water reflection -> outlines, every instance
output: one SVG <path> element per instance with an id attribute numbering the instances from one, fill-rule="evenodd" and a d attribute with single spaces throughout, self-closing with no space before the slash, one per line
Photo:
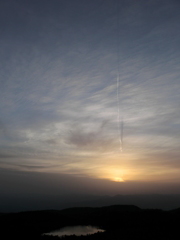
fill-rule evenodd
<path id="1" fill-rule="evenodd" d="M 97 227 L 91 226 L 68 226 L 70 227 L 66 227 L 47 233 L 44 234 L 47 235 L 59 236 L 60 237 L 66 235 L 76 235 L 76 236 L 92 234 L 99 232 L 103 232 L 105 231 Z"/>

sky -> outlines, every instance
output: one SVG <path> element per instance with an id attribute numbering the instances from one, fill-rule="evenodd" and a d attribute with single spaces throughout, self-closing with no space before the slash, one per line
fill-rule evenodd
<path id="1" fill-rule="evenodd" d="M 0 191 L 5 195 L 25 194 L 28 189 L 32 189 L 32 195 L 39 191 L 53 193 L 76 192 L 78 186 L 81 192 L 109 194 L 160 193 L 180 193 L 180 113 L 179 109 L 180 99 L 180 35 L 179 26 L 180 18 L 179 11 L 180 3 L 176 0 L 90 0 L 0 0 L 0 7 L 0 152 Z"/>

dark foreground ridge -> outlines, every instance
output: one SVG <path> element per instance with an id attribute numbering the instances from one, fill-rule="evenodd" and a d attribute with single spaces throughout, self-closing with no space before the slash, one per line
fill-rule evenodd
<path id="1" fill-rule="evenodd" d="M 155 240 L 166 239 L 171 240 L 179 239 L 180 208 L 169 211 L 165 211 L 158 209 L 141 209 L 132 205 L 112 205 L 114 206 L 109 206 L 97 208 L 86 207 L 80 208 L 70 208 L 62 210 L 52 210 L 36 211 L 15 213 L 1 214 L 0 215 L 1 239 L 31 239 L 35 240 L 76 239 L 114 240 L 119 239 L 124 240 L 128 239 L 132 240 L 137 239 L 149 240 L 147 239 Z M 53 236 L 44 236 L 41 234 L 67 226 L 74 226 L 76 225 L 90 225 L 97 226 L 105 230 L 105 232 L 100 232 L 92 235 L 84 236 L 66 236 L 61 238 Z"/>

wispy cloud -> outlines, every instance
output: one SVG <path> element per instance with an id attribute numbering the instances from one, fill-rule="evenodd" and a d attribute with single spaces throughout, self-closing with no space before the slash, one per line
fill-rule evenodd
<path id="1" fill-rule="evenodd" d="M 124 155 L 120 155 L 118 151 L 117 115 L 118 109 L 116 94 L 117 58 L 117 20 L 115 14 L 116 10 L 113 4 L 108 1 L 103 2 L 98 13 L 95 11 L 92 18 L 87 16 L 84 21 L 80 20 L 80 15 L 84 16 L 84 5 L 71 13 L 64 0 L 62 9 L 51 6 L 51 10 L 44 5 L 45 12 L 41 12 L 39 3 L 17 4 L 15 12 L 3 5 L 1 11 L 12 12 L 12 17 L 10 14 L 2 15 L 7 25 L 1 40 L 1 80 L 0 109 L 1 113 L 0 126 L 1 159 L 4 165 L 5 162 L 15 164 L 19 168 L 47 171 L 72 172 L 90 174 L 96 167 L 96 176 L 100 175 L 100 168 L 119 166 L 119 159 L 125 158 L 124 167 L 136 166 L 140 169 L 141 163 L 145 167 L 157 166 L 158 172 L 160 167 L 175 169 L 178 163 L 179 128 L 180 124 L 179 101 L 180 92 L 179 83 L 179 41 L 180 35 L 177 31 L 177 23 L 179 19 L 177 12 L 177 3 L 168 0 L 164 1 L 139 2 L 129 1 L 121 6 L 119 37 L 120 55 L 120 79 L 119 106 L 120 114 L 124 121 Z M 91 7 L 95 7 L 94 3 L 89 3 Z M 26 15 L 19 9 L 24 9 Z"/>

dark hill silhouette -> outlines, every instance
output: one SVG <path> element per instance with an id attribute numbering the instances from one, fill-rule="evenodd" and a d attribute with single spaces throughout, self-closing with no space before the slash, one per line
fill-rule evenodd
<path id="1" fill-rule="evenodd" d="M 175 194 L 177 195 L 170 194 L 166 195 L 160 194 L 141 194 L 143 195 L 137 194 L 139 195 L 125 195 L 105 196 L 97 197 L 96 199 L 88 201 L 82 201 L 76 204 L 75 206 L 80 206 L 99 207 L 113 205 L 124 205 L 124 204 L 140 206 L 138 207 L 142 208 L 148 208 L 168 210 L 174 209 L 179 207 L 180 199 L 180 195 Z"/>
<path id="2" fill-rule="evenodd" d="M 179 233 L 180 208 L 169 211 L 165 211 L 158 209 L 142 209 L 133 205 L 115 205 L 111 206 L 106 206 L 98 208 L 86 207 L 70 208 L 62 210 L 51 210 L 37 211 L 14 213 L 0 215 L 1 239 L 36 239 L 56 239 L 56 237 L 41 235 L 43 233 L 60 228 L 64 226 L 77 225 L 91 225 L 98 226 L 106 230 L 105 232 L 96 234 L 89 236 L 83 236 L 79 237 L 75 236 L 63 237 L 63 239 L 87 239 L 110 240 L 122 239 L 120 240 L 133 239 L 152 239 L 154 240 L 177 239 L 175 235 Z"/>
<path id="3" fill-rule="evenodd" d="M 175 212 L 180 214 L 180 208 L 175 209 L 171 210 L 171 212 Z"/>
<path id="4" fill-rule="evenodd" d="M 66 196 L 59 195 L 47 196 L 43 195 L 36 198 L 16 198 L 16 197 L 8 199 L 2 198 L 0 202 L 0 212 L 14 212 L 27 211 L 49 209 L 54 209 L 61 210 L 66 208 L 75 207 L 98 207 L 114 205 L 135 205 L 141 208 L 157 208 L 165 210 L 169 210 L 174 209 L 179 207 L 180 199 L 180 194 L 170 194 L 166 195 L 160 194 L 125 195 L 107 196 L 103 196 L 80 194 L 74 194 L 70 195 L 64 195 Z"/>

